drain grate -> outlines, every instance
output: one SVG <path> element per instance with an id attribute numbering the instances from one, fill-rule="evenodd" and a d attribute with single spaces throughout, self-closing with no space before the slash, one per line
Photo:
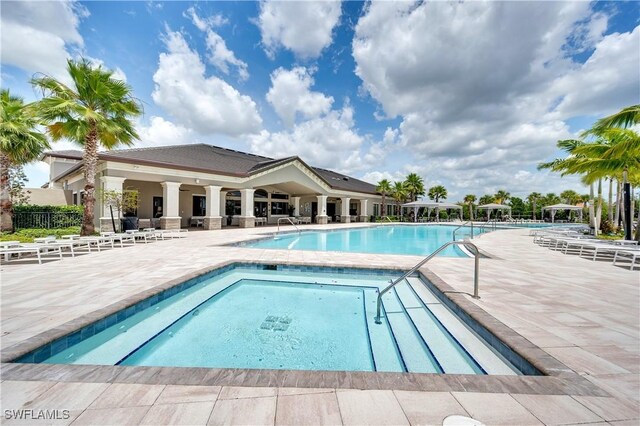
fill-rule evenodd
<path id="1" fill-rule="evenodd" d="M 271 315 L 266 317 L 263 323 L 261 324 L 260 329 L 266 330 L 281 331 L 286 331 L 291 323 L 292 319 L 286 316 L 273 316 Z"/>

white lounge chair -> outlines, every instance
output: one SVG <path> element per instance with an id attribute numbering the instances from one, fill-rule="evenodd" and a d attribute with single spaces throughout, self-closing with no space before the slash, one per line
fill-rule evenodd
<path id="1" fill-rule="evenodd" d="M 16 254 L 19 256 L 23 254 L 36 254 L 37 258 L 39 264 L 42 264 L 42 256 L 52 253 L 57 254 L 61 260 L 62 258 L 62 252 L 61 247 L 57 246 L 52 246 L 41 244 L 33 243 L 35 244 L 22 244 L 18 246 L 4 248 L 0 248 L 0 254 L 4 254 L 5 261 L 11 257 L 9 256 Z"/>

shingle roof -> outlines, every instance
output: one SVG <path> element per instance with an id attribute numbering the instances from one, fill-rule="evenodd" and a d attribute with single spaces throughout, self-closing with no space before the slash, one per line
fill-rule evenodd
<path id="1" fill-rule="evenodd" d="M 152 165 L 236 176 L 247 176 L 290 161 L 295 161 L 298 157 L 288 157 L 280 159 L 276 159 L 205 144 L 189 144 L 155 147 L 115 150 L 99 153 L 99 158 L 103 160 L 121 161 L 131 163 Z M 333 188 L 343 190 L 376 194 L 375 186 L 363 181 L 325 169 L 310 167 Z M 74 150 L 45 152 L 44 156 L 48 156 L 77 159 L 82 159 L 82 152 Z"/>

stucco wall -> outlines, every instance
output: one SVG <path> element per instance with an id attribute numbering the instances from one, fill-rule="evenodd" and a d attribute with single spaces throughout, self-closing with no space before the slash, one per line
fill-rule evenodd
<path id="1" fill-rule="evenodd" d="M 28 195 L 29 199 L 28 204 L 35 205 L 65 205 L 72 204 L 72 191 L 54 188 L 25 188 L 25 191 L 28 191 Z"/>

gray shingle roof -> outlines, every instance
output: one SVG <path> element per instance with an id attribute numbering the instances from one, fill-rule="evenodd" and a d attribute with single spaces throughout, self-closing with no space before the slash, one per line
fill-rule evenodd
<path id="1" fill-rule="evenodd" d="M 190 144 L 167 146 L 114 150 L 99 153 L 99 159 L 150 165 L 196 171 L 208 172 L 236 176 L 247 176 L 290 161 L 295 161 L 298 157 L 291 157 L 276 159 L 205 144 Z M 375 186 L 363 181 L 325 169 L 310 167 L 333 188 L 343 190 L 376 194 Z M 63 151 L 51 151 L 44 154 L 49 156 L 67 158 L 82 159 L 82 151 L 70 150 Z"/>

